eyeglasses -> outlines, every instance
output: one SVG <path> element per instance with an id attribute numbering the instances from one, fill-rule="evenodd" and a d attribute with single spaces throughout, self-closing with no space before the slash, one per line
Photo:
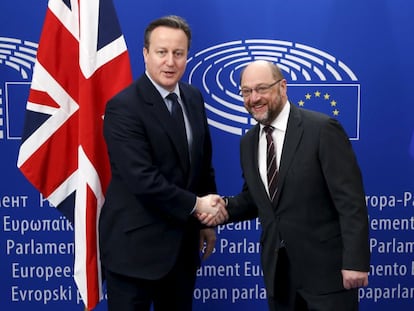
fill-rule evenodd
<path id="1" fill-rule="evenodd" d="M 272 87 L 284 79 L 280 79 L 270 84 L 264 84 L 257 86 L 254 88 L 243 88 L 240 90 L 240 94 L 245 98 L 246 98 L 250 97 L 253 92 L 254 91 L 259 94 L 262 95 L 266 94 L 269 90 Z"/>

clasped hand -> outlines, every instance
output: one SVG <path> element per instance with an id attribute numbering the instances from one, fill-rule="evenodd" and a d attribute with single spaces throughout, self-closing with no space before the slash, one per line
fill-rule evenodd
<path id="1" fill-rule="evenodd" d="M 219 195 L 211 194 L 203 197 L 197 197 L 196 207 L 195 211 L 195 215 L 199 220 L 202 223 L 207 226 L 216 226 L 223 223 L 228 220 L 228 212 L 227 212 L 224 200 Z"/>

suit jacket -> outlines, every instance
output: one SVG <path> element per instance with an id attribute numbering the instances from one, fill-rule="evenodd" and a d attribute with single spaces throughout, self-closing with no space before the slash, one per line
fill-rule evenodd
<path id="1" fill-rule="evenodd" d="M 170 271 L 176 260 L 180 247 L 183 247 L 190 268 L 199 264 L 199 235 L 200 223 L 191 214 L 196 202 L 196 196 L 216 192 L 216 187 L 212 163 L 212 148 L 202 95 L 196 88 L 184 83 L 179 83 L 180 93 L 191 125 L 193 140 L 190 152 L 191 168 L 185 167 L 185 142 L 180 140 L 172 119 L 163 99 L 146 75 L 142 75 L 140 78 L 110 100 L 106 107 L 104 122 L 104 135 L 107 145 L 110 161 L 112 175 L 101 214 L 99 227 L 101 260 L 104 266 L 112 272 L 134 277 L 149 279 L 159 279 Z"/>
<path id="2" fill-rule="evenodd" d="M 292 104 L 290 112 L 283 148 L 278 178 L 278 191 L 273 202 L 270 201 L 259 174 L 258 159 L 259 123 L 242 138 L 240 148 L 240 158 L 244 179 L 243 191 L 237 196 L 229 199 L 228 208 L 231 221 L 249 219 L 258 216 L 262 225 L 261 244 L 261 259 L 268 296 L 273 296 L 276 265 L 280 241 L 284 239 L 292 270 L 294 283 L 314 293 L 327 293 L 343 289 L 341 269 L 368 271 L 370 256 L 368 241 L 368 219 L 361 174 L 349 140 L 344 130 L 337 121 L 322 114 L 297 108 Z"/>

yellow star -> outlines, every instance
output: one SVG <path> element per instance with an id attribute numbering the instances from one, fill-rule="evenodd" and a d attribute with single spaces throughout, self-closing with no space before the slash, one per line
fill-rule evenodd
<path id="1" fill-rule="evenodd" d="M 311 99 L 311 94 L 307 93 L 305 96 L 305 97 L 307 100 Z"/>
<path id="2" fill-rule="evenodd" d="M 298 102 L 298 105 L 302 107 L 303 105 L 304 107 L 304 102 L 305 101 L 301 100 Z"/>
<path id="3" fill-rule="evenodd" d="M 315 97 L 320 97 L 321 93 L 320 91 L 315 91 L 317 92 L 314 92 Z"/>
<path id="4" fill-rule="evenodd" d="M 324 98 L 326 100 L 328 100 L 330 97 L 331 96 L 327 93 L 325 93 Z"/>
<path id="5" fill-rule="evenodd" d="M 332 107 L 336 107 L 337 102 L 334 100 L 332 100 L 330 104 L 331 104 Z"/>
<path id="6" fill-rule="evenodd" d="M 335 116 L 338 116 L 339 114 L 339 110 L 335 109 L 333 112 L 334 117 Z"/>

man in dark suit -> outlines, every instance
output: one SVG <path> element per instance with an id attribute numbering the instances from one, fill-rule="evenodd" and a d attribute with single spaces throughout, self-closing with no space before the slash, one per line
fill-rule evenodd
<path id="1" fill-rule="evenodd" d="M 241 76 L 241 91 L 245 107 L 258 123 L 242 138 L 240 148 L 240 159 L 245 183 L 241 194 L 228 198 L 227 208 L 230 222 L 259 217 L 262 226 L 261 243 L 261 259 L 270 310 L 292 310 L 349 311 L 358 309 L 358 287 L 367 285 L 370 256 L 368 241 L 368 219 L 361 173 L 347 135 L 339 123 L 325 115 L 301 109 L 289 103 L 287 93 L 287 83 L 278 67 L 270 62 L 259 60 L 247 65 Z M 277 151 L 268 170 L 267 155 Z M 268 137 L 267 126 L 272 126 Z M 204 222 L 208 223 L 209 219 L 204 217 Z"/>
<path id="2" fill-rule="evenodd" d="M 212 166 L 212 147 L 202 95 L 196 88 L 179 81 L 185 70 L 191 35 L 190 28 L 184 20 L 177 16 L 166 16 L 150 23 L 145 31 L 143 52 L 146 68 L 146 73 L 109 101 L 105 110 L 104 131 L 111 165 L 112 177 L 100 217 L 100 253 L 107 284 L 108 311 L 148 311 L 152 304 L 155 311 L 192 311 L 192 298 L 197 269 L 200 263 L 199 246 L 205 243 L 206 257 L 212 252 L 216 238 L 214 229 L 205 229 L 195 216 L 199 213 L 218 214 L 220 207 L 225 215 L 224 206 L 217 204 L 219 196 L 207 195 L 216 192 L 215 176 Z M 173 98 L 168 97 L 170 93 L 174 93 Z M 176 114 L 180 120 L 175 120 Z"/>

